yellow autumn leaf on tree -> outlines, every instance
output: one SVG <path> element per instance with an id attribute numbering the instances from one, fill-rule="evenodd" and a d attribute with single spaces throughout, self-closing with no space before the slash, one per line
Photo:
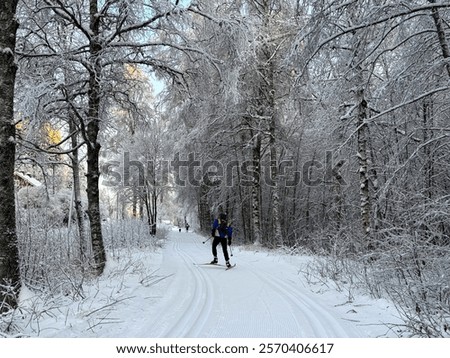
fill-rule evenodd
<path id="1" fill-rule="evenodd" d="M 19 122 L 15 124 L 16 130 L 21 131 L 25 128 L 24 122 L 22 121 Z"/>
<path id="2" fill-rule="evenodd" d="M 138 66 L 127 64 L 124 65 L 125 71 L 125 77 L 126 79 L 135 80 L 142 80 L 146 78 L 146 77 L 142 70 L 137 67 Z"/>
<path id="3" fill-rule="evenodd" d="M 49 144 L 54 145 L 60 143 L 62 139 L 62 136 L 60 130 L 53 128 L 49 123 L 45 123 L 44 127 L 45 135 L 46 133 L 46 138 Z"/>

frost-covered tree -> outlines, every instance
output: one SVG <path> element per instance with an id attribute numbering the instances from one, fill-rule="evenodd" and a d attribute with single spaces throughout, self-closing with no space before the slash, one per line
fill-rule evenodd
<path id="1" fill-rule="evenodd" d="M 123 68 L 124 64 L 142 64 L 148 66 L 151 70 L 176 79 L 183 76 L 171 59 L 164 54 L 163 50 L 169 48 L 177 50 L 179 54 L 195 51 L 195 49 L 186 47 L 183 41 L 183 14 L 190 9 L 178 4 L 165 1 L 147 2 L 130 0 L 108 1 L 86 0 L 75 2 L 67 0 L 40 0 L 36 2 L 25 2 L 25 9 L 28 4 L 31 19 L 24 31 L 21 53 L 24 59 L 35 59 L 34 65 L 38 70 L 41 65 L 52 66 L 60 71 L 55 78 L 55 103 L 64 103 L 70 112 L 86 148 L 87 162 L 86 174 L 90 236 L 94 260 L 94 271 L 98 274 L 102 273 L 106 259 L 102 235 L 99 186 L 100 171 L 99 158 L 101 147 L 101 132 L 108 124 L 107 109 L 110 103 L 127 100 L 127 94 L 119 84 L 124 83 Z M 53 35 L 56 28 L 61 28 L 69 34 L 63 42 Z"/>
<path id="2" fill-rule="evenodd" d="M 413 134 L 417 129 L 429 136 L 433 131 L 429 128 L 424 132 L 415 107 L 424 101 L 429 103 L 430 96 L 441 96 L 446 88 L 439 79 L 439 58 L 432 59 L 431 47 L 441 48 L 441 53 L 446 54 L 442 33 L 433 23 L 442 23 L 435 19 L 446 11 L 447 4 L 414 2 L 408 7 L 392 1 L 377 2 L 365 1 L 354 3 L 327 1 L 310 2 L 304 1 L 305 6 L 311 5 L 310 11 L 305 12 L 305 19 L 309 20 L 300 32 L 294 47 L 296 55 L 302 54 L 298 63 L 299 81 L 313 90 L 312 94 L 315 98 L 322 119 L 317 118 L 317 123 L 323 122 L 323 128 L 334 128 L 333 141 L 329 143 L 335 155 L 346 158 L 352 145 L 355 154 L 348 162 L 347 169 L 356 170 L 358 178 L 347 170 L 344 180 L 358 188 L 360 230 L 365 233 L 374 229 L 379 232 L 390 220 L 386 215 L 386 208 L 395 205 L 385 194 L 394 188 L 399 188 L 399 174 L 403 169 L 415 171 L 419 156 L 410 157 L 406 166 L 404 162 L 391 171 L 396 165 L 393 161 L 402 161 L 407 152 L 421 154 L 431 150 L 429 145 L 421 146 L 421 151 L 413 152 L 420 136 Z M 345 209 L 347 222 L 354 220 L 356 192 L 350 189 L 341 192 L 340 207 Z M 431 114 L 429 105 L 425 103 L 426 110 L 419 117 L 430 125 Z M 387 157 L 384 148 L 392 149 L 392 153 Z M 326 209 L 333 201 L 323 202 Z M 433 178 L 432 170 L 425 169 Z M 413 114 L 407 121 L 408 113 Z M 340 215 L 341 224 L 344 217 Z"/>
<path id="3" fill-rule="evenodd" d="M 118 214 L 128 212 L 128 216 L 137 217 L 147 220 L 151 234 L 156 234 L 157 225 L 158 209 L 168 185 L 168 161 L 170 157 L 168 150 L 170 143 L 167 139 L 166 126 L 166 121 L 157 105 L 151 81 L 148 75 L 142 67 L 127 65 L 125 69 L 126 89 L 130 102 L 128 106 L 124 103 L 118 103 L 109 110 L 111 120 L 109 128 L 103 133 L 106 150 L 102 159 L 105 163 L 105 170 L 110 169 L 115 174 L 111 175 L 105 172 L 105 183 L 118 195 L 122 195 L 121 208 L 116 208 Z"/>
<path id="4" fill-rule="evenodd" d="M 203 180 L 197 186 L 197 201 L 200 221 L 205 229 L 209 226 L 211 215 L 223 210 L 228 212 L 238 227 L 243 240 L 256 243 L 282 244 L 281 200 L 279 196 L 281 191 L 278 181 L 278 169 L 283 139 L 283 122 L 288 81 L 290 76 L 283 63 L 283 54 L 292 36 L 291 17 L 292 3 L 279 1 L 228 1 L 220 4 L 212 2 L 199 3 L 199 9 L 213 15 L 209 19 L 197 23 L 190 35 L 191 41 L 203 47 L 214 61 L 189 62 L 189 90 L 186 94 L 180 114 L 188 134 L 184 151 L 197 153 L 203 164 L 209 160 L 218 161 L 220 168 L 202 168 Z"/>
<path id="5" fill-rule="evenodd" d="M 442 311 L 448 312 L 448 304 L 439 297 L 445 289 L 437 275 L 448 277 L 448 266 L 441 261 L 448 256 L 449 232 L 448 200 L 446 179 L 450 170 L 444 159 L 448 157 L 448 140 L 445 130 L 448 111 L 444 103 L 448 100 L 447 33 L 443 26 L 449 16 L 448 3 L 429 1 L 412 1 L 407 4 L 390 1 L 360 1 L 356 2 L 314 1 L 307 15 L 308 25 L 300 31 L 294 49 L 303 55 L 297 68 L 300 82 L 308 85 L 316 99 L 316 113 L 312 112 L 313 121 L 329 131 L 324 137 L 333 151 L 332 155 L 346 160 L 344 168 L 331 167 L 331 174 L 339 174 L 344 185 L 337 188 L 336 201 L 326 194 L 333 188 L 332 181 L 322 186 L 322 193 L 312 191 L 307 196 L 322 205 L 308 207 L 309 217 L 315 218 L 315 227 L 308 230 L 317 240 L 301 240 L 309 247 L 332 252 L 340 257 L 350 257 L 376 273 L 368 279 L 373 280 L 377 272 L 387 273 L 379 283 L 404 308 L 408 323 L 420 335 L 442 336 L 449 325 L 445 318 L 436 316 L 433 312 Z M 319 132 L 307 133 L 310 138 L 320 138 Z M 319 224 L 319 217 L 332 218 Z M 339 231 L 335 231 L 335 220 L 339 220 Z M 404 278 L 397 286 L 396 275 Z"/>
<path id="6" fill-rule="evenodd" d="M 0 164 L 2 168 L 0 172 L 0 303 L 0 313 L 15 307 L 17 303 L 17 297 L 20 287 L 20 278 L 17 239 L 16 234 L 14 177 L 15 151 L 16 142 L 14 116 L 14 96 L 15 80 L 17 67 L 15 58 L 16 33 L 18 26 L 16 16 L 17 0 L 7 0 L 0 3 L 0 106 L 1 110 L 0 117 Z"/>

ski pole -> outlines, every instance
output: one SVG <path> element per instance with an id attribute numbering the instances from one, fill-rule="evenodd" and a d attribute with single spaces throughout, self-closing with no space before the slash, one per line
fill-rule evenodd
<path id="1" fill-rule="evenodd" d="M 230 256 L 233 256 L 231 245 L 229 245 L 230 251 Z"/>
<path id="2" fill-rule="evenodd" d="M 210 236 L 208 239 L 202 242 L 204 244 L 212 238 Z"/>

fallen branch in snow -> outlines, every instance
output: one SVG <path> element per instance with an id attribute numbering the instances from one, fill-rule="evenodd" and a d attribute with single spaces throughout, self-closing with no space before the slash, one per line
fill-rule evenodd
<path id="1" fill-rule="evenodd" d="M 92 311 L 85 315 L 85 317 L 88 317 L 95 313 L 107 308 L 111 307 L 112 306 L 122 302 L 126 300 L 134 298 L 133 296 L 129 297 L 128 297 L 121 299 L 115 301 L 105 305 Z"/>
<path id="2" fill-rule="evenodd" d="M 153 275 L 159 270 L 156 270 L 144 277 L 139 281 L 139 283 L 146 287 L 148 287 L 156 284 L 174 275 L 172 274 L 164 276 L 157 276 Z"/>

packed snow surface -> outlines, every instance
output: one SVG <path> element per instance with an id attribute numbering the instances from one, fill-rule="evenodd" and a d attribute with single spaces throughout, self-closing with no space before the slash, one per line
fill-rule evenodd
<path id="1" fill-rule="evenodd" d="M 237 266 L 229 271 L 223 266 L 206 265 L 212 258 L 210 240 L 205 243 L 206 238 L 195 233 L 180 232 L 174 228 L 163 248 L 156 252 L 146 250 L 126 251 L 109 259 L 105 274 L 93 283 L 83 285 L 83 297 L 73 300 L 63 296 L 50 302 L 29 292 L 23 292 L 23 306 L 35 315 L 23 324 L 26 334 L 33 337 L 106 337 L 229 338 L 261 338 L 280 337 L 285 338 L 318 337 L 394 337 L 396 333 L 388 328 L 399 321 L 392 303 L 384 300 L 374 300 L 367 297 L 337 291 L 330 285 L 309 285 L 303 273 L 309 257 L 283 255 L 254 248 L 245 250 L 233 246 L 231 261 Z M 222 253 L 219 245 L 219 263 L 224 264 Z M 45 312 L 41 311 L 45 303 Z"/>

